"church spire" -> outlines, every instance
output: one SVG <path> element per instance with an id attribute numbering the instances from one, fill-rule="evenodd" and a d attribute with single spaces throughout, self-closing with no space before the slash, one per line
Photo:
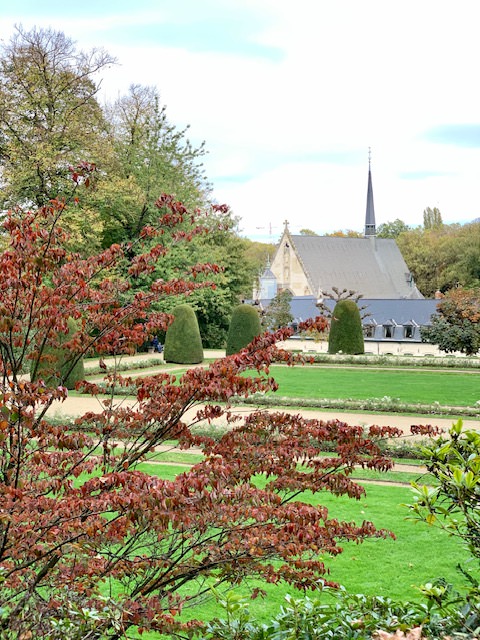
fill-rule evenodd
<path id="1" fill-rule="evenodd" d="M 369 237 L 376 236 L 376 229 L 372 183 L 371 172 L 371 150 L 369 147 L 369 164 L 368 177 L 367 200 L 366 208 L 365 227 L 365 231 L 364 233 L 365 237 Z"/>

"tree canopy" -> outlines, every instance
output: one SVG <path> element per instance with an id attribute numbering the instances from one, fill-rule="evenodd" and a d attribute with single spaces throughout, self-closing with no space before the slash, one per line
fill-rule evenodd
<path id="1" fill-rule="evenodd" d="M 421 328 L 422 341 L 438 345 L 439 349 L 447 353 L 456 351 L 470 355 L 476 354 L 480 349 L 480 288 L 468 290 L 458 288 L 450 290 L 438 304 L 438 315 L 432 316 L 431 326 Z"/>
<path id="2" fill-rule="evenodd" d="M 74 193 L 76 203 L 62 215 L 63 227 L 68 233 L 69 248 L 87 258 L 114 243 L 130 243 L 125 260 L 116 267 L 128 274 L 129 260 L 136 255 L 139 234 L 159 216 L 155 203 L 160 193 L 168 193 L 196 214 L 195 220 L 185 215 L 172 226 L 163 228 L 164 245 L 169 247 L 168 261 L 159 261 L 147 272 L 130 279 L 135 290 L 144 291 L 158 278 L 173 278 L 193 262 L 214 262 L 220 267 L 214 277 L 217 291 L 196 291 L 188 302 L 195 308 L 205 347 L 224 347 L 232 308 L 244 298 L 250 297 L 259 262 L 254 243 L 240 237 L 237 220 L 226 206 L 210 204 L 210 187 L 202 163 L 206 145 L 193 146 L 187 138 L 188 128 L 179 129 L 169 121 L 157 89 L 133 84 L 126 95 L 120 96 L 113 104 L 99 105 L 97 96 L 101 81 L 98 76 L 116 61 L 103 50 L 80 52 L 64 34 L 50 29 L 23 30 L 19 28 L 9 44 L 3 47 L 0 58 L 0 166 L 1 176 L 0 205 L 4 208 L 20 206 L 35 209 L 56 198 L 71 199 Z M 81 165 L 89 171 L 85 178 L 74 168 Z M 78 189 L 84 179 L 92 184 L 86 191 Z M 190 238 L 188 249 L 179 241 L 182 236 Z M 199 226 L 209 231 L 208 235 L 199 231 Z"/>
<path id="3" fill-rule="evenodd" d="M 96 98 L 100 86 L 95 80 L 96 74 L 115 62 L 103 49 L 95 49 L 87 53 L 77 51 L 73 42 L 62 33 L 51 29 L 33 29 L 29 32 L 18 26 L 8 45 L 3 45 L 0 58 L 0 160 L 2 171 L 2 187 L 0 193 L 0 207 L 4 209 L 17 206 L 42 206 L 52 199 L 71 196 L 72 184 L 68 167 L 85 160 L 95 162 L 98 158 L 96 145 L 104 129 L 104 116 Z"/>
<path id="4" fill-rule="evenodd" d="M 463 225 L 453 224 L 427 228 L 418 227 L 409 231 L 400 233 L 397 239 L 397 243 L 420 291 L 427 297 L 433 297 L 437 291 L 445 292 L 458 286 L 471 288 L 480 286 L 480 253 L 478 249 L 480 245 L 480 223 L 474 222 Z"/>
<path id="5" fill-rule="evenodd" d="M 294 319 L 292 314 L 290 305 L 292 298 L 291 292 L 287 290 L 282 290 L 277 293 L 268 306 L 262 319 L 262 326 L 268 329 L 274 330 L 282 327 L 286 327 L 290 325 Z"/>

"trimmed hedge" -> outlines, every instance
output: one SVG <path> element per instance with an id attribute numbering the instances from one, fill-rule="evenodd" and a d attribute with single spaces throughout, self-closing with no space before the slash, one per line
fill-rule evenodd
<path id="1" fill-rule="evenodd" d="M 364 354 L 364 340 L 361 319 L 359 310 L 356 304 L 353 300 L 340 300 L 337 303 L 332 314 L 329 337 L 328 352 L 330 354 L 342 353 L 351 354 Z"/>
<path id="2" fill-rule="evenodd" d="M 165 339 L 164 350 L 164 361 L 180 364 L 197 364 L 202 362 L 204 358 L 202 342 L 197 319 L 195 312 L 191 306 L 187 304 L 183 304 L 178 306 L 173 310 L 174 320 L 167 330 Z"/>
<path id="3" fill-rule="evenodd" d="M 42 379 L 48 387 L 62 385 L 71 390 L 75 389 L 76 383 L 85 379 L 84 360 L 82 356 L 72 368 L 72 360 L 77 356 L 66 349 L 62 348 L 62 346 L 56 347 L 47 346 L 43 349 L 42 360 L 39 362 L 35 376 L 33 371 L 37 361 L 32 361 L 30 373 L 32 381 Z M 76 322 L 73 318 L 68 318 L 68 332 L 60 340 L 61 344 L 68 342 L 78 330 L 78 326 Z"/>
<path id="4" fill-rule="evenodd" d="M 245 304 L 241 304 L 234 308 L 231 319 L 227 337 L 226 352 L 227 356 L 238 352 L 245 347 L 257 336 L 262 332 L 260 318 L 256 308 L 251 305 Z"/>

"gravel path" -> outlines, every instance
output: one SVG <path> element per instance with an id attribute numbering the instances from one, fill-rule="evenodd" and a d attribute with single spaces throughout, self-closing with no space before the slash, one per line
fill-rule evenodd
<path id="1" fill-rule="evenodd" d="M 391 414 L 342 412 L 338 410 L 294 410 L 282 407 L 281 411 L 293 414 L 300 414 L 305 417 L 323 420 L 329 420 L 337 418 L 351 425 L 369 426 L 373 425 L 398 427 L 404 434 L 409 434 L 411 425 L 427 424 L 437 426 L 446 430 L 453 424 L 451 419 L 434 416 L 408 416 L 396 413 Z M 78 417 L 89 411 L 98 412 L 102 410 L 101 400 L 88 396 L 69 396 L 63 403 L 55 403 L 49 410 L 47 414 L 58 418 L 63 416 Z M 480 420 L 464 419 L 463 423 L 466 428 L 480 431 Z M 233 409 L 233 413 L 240 415 L 247 415 L 254 409 L 242 406 Z M 128 399 L 123 402 L 132 407 L 135 403 L 134 399 Z M 187 416 L 193 417 L 198 408 L 190 412 Z"/>
<path id="2" fill-rule="evenodd" d="M 323 420 L 340 419 L 352 425 L 368 426 L 373 425 L 398 427 L 404 434 L 410 434 L 410 425 L 427 424 L 437 426 L 445 430 L 451 427 L 452 419 L 433 416 L 408 416 L 401 414 L 350 412 L 344 412 L 337 410 L 293 410 L 286 408 L 279 409 L 289 413 L 297 414 L 301 413 L 304 417 Z M 48 415 L 58 417 L 64 416 L 77 417 L 89 411 L 98 412 L 102 410 L 101 400 L 88 396 L 70 396 L 62 403 L 55 403 L 49 410 Z M 134 356 L 122 357 L 122 362 L 134 363 L 158 358 L 162 372 L 171 369 L 165 366 L 162 354 L 139 354 Z M 480 431 L 480 419 L 464 419 L 463 423 L 466 428 Z M 224 356 L 224 352 L 217 350 L 205 350 L 205 358 L 218 358 Z M 243 416 L 254 410 L 249 407 L 242 406 L 236 408 L 233 412 Z M 136 401 L 132 400 L 124 400 L 125 404 L 133 405 Z M 193 417 L 198 408 L 189 413 Z M 110 364 L 107 357 L 105 363 Z M 179 368 L 173 365 L 172 369 Z M 128 371 L 123 374 L 128 376 Z M 182 364 L 181 368 L 185 368 Z M 88 365 L 86 369 L 88 373 Z"/>

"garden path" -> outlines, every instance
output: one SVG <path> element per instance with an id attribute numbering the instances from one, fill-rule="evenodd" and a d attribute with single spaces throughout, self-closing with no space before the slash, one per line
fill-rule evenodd
<path id="1" fill-rule="evenodd" d="M 409 434 L 411 425 L 426 424 L 436 426 L 446 431 L 452 426 L 452 419 L 425 415 L 415 416 L 392 413 L 343 412 L 337 409 L 330 410 L 296 409 L 281 408 L 285 413 L 300 414 L 305 417 L 327 421 L 337 418 L 352 425 L 368 426 L 372 425 L 398 427 L 404 434 Z M 71 395 L 63 403 L 55 403 L 48 411 L 48 416 L 61 417 L 77 417 L 89 411 L 102 411 L 101 399 L 88 396 L 75 396 Z M 178 367 L 184 369 L 185 365 L 166 367 L 161 354 L 147 354 L 143 353 L 132 356 L 124 356 L 121 361 L 133 364 L 154 358 L 158 358 L 161 371 L 173 370 Z M 464 428 L 480 431 L 480 419 L 463 419 Z M 204 350 L 205 359 L 219 358 L 224 356 L 226 352 L 219 350 Z M 232 413 L 240 415 L 246 415 L 254 409 L 242 406 L 233 409 Z M 135 405 L 135 399 L 125 399 L 124 404 Z M 198 407 L 191 411 L 190 416 L 194 415 L 198 409 Z M 109 365 L 109 359 L 105 357 L 105 362 Z M 88 363 L 85 369 L 88 373 Z M 123 375 L 130 375 L 126 371 Z"/>

